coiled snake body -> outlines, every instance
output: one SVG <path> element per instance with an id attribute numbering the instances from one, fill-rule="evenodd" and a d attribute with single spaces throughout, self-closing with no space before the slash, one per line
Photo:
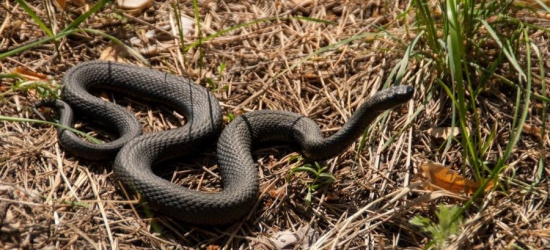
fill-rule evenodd
<path id="1" fill-rule="evenodd" d="M 218 166 L 223 178 L 223 191 L 216 193 L 205 193 L 178 186 L 154 174 L 151 168 L 156 163 L 202 150 L 217 138 L 222 126 L 221 109 L 216 99 L 208 90 L 185 79 L 155 70 L 111 62 L 94 61 L 79 64 L 68 71 L 63 80 L 65 85 L 62 95 L 63 101 L 56 101 L 55 105 L 59 108 L 61 116 L 60 123 L 66 126 L 72 126 L 73 108 L 77 112 L 114 127 L 120 136 L 116 141 L 100 144 L 94 144 L 82 140 L 70 131 L 58 127 L 59 143 L 69 152 L 79 157 L 93 160 L 108 159 L 116 156 L 113 169 L 116 177 L 127 187 L 141 194 L 142 198 L 153 208 L 177 219 L 196 224 L 225 224 L 239 219 L 249 211 L 258 199 L 259 191 L 258 169 L 251 155 L 251 148 L 254 143 L 269 141 L 284 142 L 297 145 L 306 158 L 313 160 L 329 159 L 340 153 L 355 141 L 379 114 L 409 100 L 415 91 L 409 86 L 396 86 L 380 91 L 361 105 L 338 132 L 325 139 L 316 123 L 307 117 L 292 112 L 268 110 L 253 111 L 238 117 L 225 128 L 219 137 L 217 147 Z M 89 89 L 97 87 L 110 89 L 171 106 L 186 117 L 187 123 L 176 129 L 141 135 L 141 126 L 134 116 L 118 105 L 104 101 L 88 93 Z"/>

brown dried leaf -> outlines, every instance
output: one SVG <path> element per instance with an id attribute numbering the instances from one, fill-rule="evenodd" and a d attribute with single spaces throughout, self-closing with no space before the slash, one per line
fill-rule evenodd
<path id="1" fill-rule="evenodd" d="M 437 139 L 446 140 L 451 134 L 455 137 L 460 134 L 460 131 L 458 127 L 437 127 L 426 130 L 428 133 L 432 138 Z"/>
<path id="2" fill-rule="evenodd" d="M 55 0 L 54 2 L 55 6 L 61 10 L 65 10 L 67 1 L 65 0 Z"/>
<path id="3" fill-rule="evenodd" d="M 86 5 L 86 0 L 70 0 L 71 3 L 77 6 L 81 7 Z"/>
<path id="4" fill-rule="evenodd" d="M 296 5 L 301 5 L 303 7 L 307 7 L 314 3 L 316 1 L 312 0 L 292 0 L 292 2 Z"/>
<path id="5" fill-rule="evenodd" d="M 31 71 L 26 68 L 22 67 L 17 67 L 11 72 L 18 74 L 28 80 L 43 80 L 47 79 L 47 77 L 46 75 Z"/>
<path id="6" fill-rule="evenodd" d="M 451 170 L 443 165 L 429 161 L 419 167 L 419 173 L 429 182 L 434 185 L 443 189 L 451 192 L 456 193 L 464 192 L 468 194 L 472 194 L 481 186 L 480 182 L 467 179 Z M 492 181 L 485 186 L 485 191 L 493 187 L 494 183 Z"/>
<path id="7" fill-rule="evenodd" d="M 269 195 L 273 198 L 277 199 L 281 199 L 284 198 L 285 194 L 285 190 L 284 188 L 280 188 L 278 189 L 273 189 L 269 190 Z"/>
<path id="8" fill-rule="evenodd" d="M 277 249 L 292 249 L 297 245 L 301 246 L 301 249 L 310 249 L 310 239 L 313 235 L 313 230 L 310 230 L 310 226 L 302 226 L 294 232 L 287 230 L 280 232 L 274 234 L 269 240 Z"/>
<path id="9" fill-rule="evenodd" d="M 124 58 L 127 54 L 125 48 L 120 45 L 114 45 L 112 44 L 105 48 L 101 54 L 99 59 L 102 60 L 118 62 L 125 62 Z"/>
<path id="10" fill-rule="evenodd" d="M 143 10 L 152 6 L 154 1 L 152 0 L 116 0 L 116 4 L 121 8 L 135 11 L 139 11 Z"/>
<path id="11" fill-rule="evenodd" d="M 525 132 L 525 133 L 536 137 L 539 141 L 543 141 L 542 134 L 542 127 L 528 124 L 524 124 L 523 128 L 523 132 Z M 544 136 L 547 137 L 547 134 Z"/>

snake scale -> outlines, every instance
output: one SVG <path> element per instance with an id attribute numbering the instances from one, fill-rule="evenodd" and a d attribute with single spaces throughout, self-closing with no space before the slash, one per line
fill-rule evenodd
<path id="1" fill-rule="evenodd" d="M 323 160 L 336 156 L 352 144 L 378 115 L 411 99 L 415 89 L 406 85 L 395 86 L 382 90 L 366 100 L 355 112 L 338 132 L 325 138 L 316 123 L 303 115 L 285 111 L 263 110 L 250 112 L 236 118 L 222 132 L 222 113 L 218 101 L 210 91 L 184 78 L 151 69 L 105 61 L 83 62 L 70 69 L 63 78 L 64 88 L 60 99 L 53 103 L 60 113 L 60 123 L 65 126 L 72 126 L 73 113 L 82 114 L 101 123 L 111 126 L 119 133 L 119 139 L 100 144 L 94 144 L 81 139 L 71 131 L 58 127 L 58 141 L 65 150 L 78 157 L 93 160 L 115 159 L 113 170 L 116 177 L 123 185 L 140 194 L 150 207 L 176 219 L 195 224 L 227 224 L 244 216 L 253 207 L 259 196 L 259 180 L 257 167 L 251 153 L 251 147 L 257 143 L 273 141 L 296 145 L 305 157 L 312 160 Z M 223 190 L 218 193 L 205 193 L 176 185 L 154 174 L 151 167 L 166 160 L 199 152 L 217 140 L 217 163 L 223 179 Z M 161 132 L 141 134 L 141 125 L 133 115 L 120 106 L 103 100 L 89 93 L 94 88 L 108 89 L 146 100 L 154 101 L 173 108 L 186 117 L 186 124 L 178 128 Z"/>

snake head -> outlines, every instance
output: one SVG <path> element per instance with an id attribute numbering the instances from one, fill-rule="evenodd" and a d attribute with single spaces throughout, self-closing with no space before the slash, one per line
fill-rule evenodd
<path id="1" fill-rule="evenodd" d="M 398 86 L 393 86 L 386 89 L 380 91 L 368 100 L 377 104 L 371 106 L 374 107 L 378 110 L 383 111 L 393 108 L 399 105 L 404 103 L 412 98 L 414 94 L 414 89 L 412 86 L 402 85 L 396 85 Z"/>

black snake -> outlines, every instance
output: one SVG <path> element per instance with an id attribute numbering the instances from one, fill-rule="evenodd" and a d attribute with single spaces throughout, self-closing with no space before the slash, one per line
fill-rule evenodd
<path id="1" fill-rule="evenodd" d="M 409 86 L 394 86 L 380 91 L 363 103 L 339 131 L 325 139 L 315 122 L 302 115 L 286 111 L 262 110 L 247 113 L 234 119 L 219 135 L 222 125 L 222 113 L 218 101 L 210 91 L 183 78 L 158 71 L 124 64 L 102 61 L 93 61 L 79 64 L 69 70 L 63 79 L 64 87 L 60 100 L 54 102 L 60 113 L 60 124 L 72 127 L 73 111 L 114 127 L 121 136 L 116 140 L 101 144 L 86 142 L 69 130 L 58 128 L 59 143 L 68 151 L 76 156 L 92 160 L 112 159 L 116 156 L 113 169 L 115 175 L 125 186 L 138 193 L 153 208 L 177 219 L 196 224 L 225 224 L 236 220 L 247 214 L 257 200 L 259 193 L 259 180 L 257 166 L 251 154 L 252 145 L 259 142 L 274 141 L 297 145 L 304 156 L 312 160 L 321 160 L 331 158 L 342 152 L 357 139 L 379 114 L 411 99 L 415 90 Z M 178 186 L 154 174 L 152 170 L 153 165 L 168 159 L 201 151 L 218 138 L 217 150 L 218 166 L 223 178 L 223 191 L 216 193 L 205 193 Z M 141 127 L 136 118 L 122 107 L 89 94 L 91 88 L 104 88 L 168 105 L 185 116 L 187 123 L 179 128 L 155 133 L 141 134 Z"/>

